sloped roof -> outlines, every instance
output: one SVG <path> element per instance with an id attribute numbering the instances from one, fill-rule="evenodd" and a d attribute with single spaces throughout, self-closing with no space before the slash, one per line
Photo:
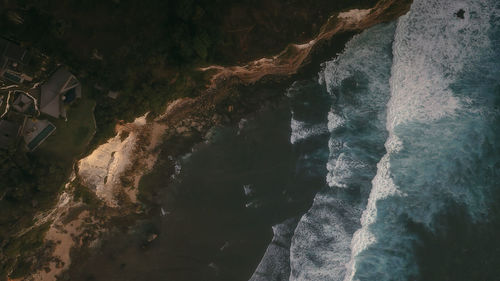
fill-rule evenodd
<path id="1" fill-rule="evenodd" d="M 25 129 L 23 133 L 24 139 L 26 143 L 27 148 L 31 151 L 37 148 L 40 144 L 44 142 L 46 138 L 52 134 L 56 129 L 55 125 L 47 120 L 28 119 L 26 123 Z"/>
<path id="2" fill-rule="evenodd" d="M 20 93 L 14 101 L 12 106 L 15 109 L 19 112 L 25 112 L 32 106 L 33 102 L 33 100 L 24 94 L 22 93 Z"/>
<path id="3" fill-rule="evenodd" d="M 75 87 L 79 86 L 78 80 L 68 71 L 64 68 L 60 68 L 50 77 L 48 81 L 41 86 L 41 93 L 40 110 L 44 113 L 52 116 L 57 118 L 65 115 L 64 108 L 63 108 L 60 94 L 63 92 Z"/>
<path id="4" fill-rule="evenodd" d="M 10 59 L 15 60 L 20 62 L 24 62 L 26 58 L 26 49 L 25 49 L 14 43 L 9 42 L 9 41 L 2 38 L 0 38 L 0 51 L 1 55 Z"/>

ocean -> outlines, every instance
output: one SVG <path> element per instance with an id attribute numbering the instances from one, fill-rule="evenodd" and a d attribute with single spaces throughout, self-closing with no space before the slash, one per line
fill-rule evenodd
<path id="1" fill-rule="evenodd" d="M 235 125 L 216 129 L 211 139 L 177 161 L 177 172 L 173 178 L 162 177 L 161 161 L 149 183 L 159 187 L 157 215 L 126 235 L 115 235 L 77 271 L 73 272 L 73 280 L 216 280 L 289 281 L 342 280 L 500 280 L 500 121 L 500 2 L 496 0 L 414 0 L 409 12 L 396 21 L 377 25 L 353 37 L 340 54 L 322 64 L 321 70 L 314 78 L 293 82 L 278 104 L 269 105 Z M 145 246 L 144 237 L 153 232 L 159 237 Z"/>
<path id="2" fill-rule="evenodd" d="M 300 126 L 294 139 L 293 128 L 304 121 L 292 120 L 292 143 L 313 137 L 327 126 L 330 135 L 326 179 L 327 185 L 315 197 L 311 208 L 301 217 L 290 238 L 289 259 L 272 259 L 265 255 L 255 280 L 275 280 L 271 264 L 286 260 L 290 267 L 289 275 L 282 280 L 499 280 L 500 248 L 496 238 L 499 234 L 500 150 L 499 136 L 500 74 L 500 1 L 445 1 L 415 0 L 408 14 L 393 23 L 378 25 L 354 37 L 339 56 L 323 64 L 317 83 L 325 88 L 332 100 L 327 124 L 318 122 Z M 296 91 L 297 86 L 293 84 L 290 91 Z"/>

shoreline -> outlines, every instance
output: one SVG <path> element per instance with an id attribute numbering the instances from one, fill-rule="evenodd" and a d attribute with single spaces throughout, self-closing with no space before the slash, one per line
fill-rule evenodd
<path id="1" fill-rule="evenodd" d="M 255 83 L 266 76 L 287 76 L 296 74 L 302 68 L 310 62 L 312 55 L 320 45 L 331 40 L 336 36 L 346 33 L 358 33 L 376 24 L 392 20 L 398 17 L 409 10 L 410 1 L 382 0 L 377 3 L 373 8 L 367 9 L 352 9 L 347 11 L 335 13 L 329 17 L 327 21 L 320 29 L 320 33 L 308 42 L 303 44 L 289 44 L 285 49 L 275 56 L 258 59 L 241 66 L 226 66 L 215 65 L 199 68 L 202 71 L 215 71 L 210 80 L 210 88 L 216 88 L 218 83 L 226 81 L 236 77 L 239 84 L 248 85 Z"/>
<path id="2" fill-rule="evenodd" d="M 370 12 L 342 13 L 333 15 L 322 29 L 321 33 L 308 44 L 299 45 L 292 44 L 280 54 L 270 59 L 260 59 L 241 67 L 225 67 L 213 66 L 201 70 L 218 70 L 212 77 L 210 86 L 205 93 L 195 98 L 181 98 L 173 101 L 168 105 L 164 114 L 148 122 L 145 115 L 135 122 L 116 125 L 116 136 L 110 139 L 78 162 L 78 181 L 95 186 L 96 196 L 102 200 L 98 210 L 104 210 L 105 215 L 99 219 L 100 230 L 95 231 L 90 235 L 93 239 L 79 240 L 74 238 L 84 234 L 85 230 L 79 227 L 88 217 L 93 220 L 91 212 L 82 211 L 72 223 L 62 224 L 58 231 L 55 219 L 46 235 L 46 241 L 53 240 L 62 241 L 51 256 L 59 259 L 65 264 L 61 267 L 53 267 L 45 274 L 34 273 L 32 280 L 54 280 L 55 276 L 65 272 L 70 268 L 72 259 L 70 253 L 71 249 L 97 245 L 102 234 L 108 231 L 109 227 L 116 215 L 149 216 L 149 210 L 153 205 L 153 196 L 146 191 L 139 195 L 139 186 L 142 177 L 153 169 L 158 159 L 160 146 L 166 146 L 173 142 L 186 141 L 176 149 L 182 151 L 202 141 L 211 128 L 237 121 L 258 109 L 262 104 L 277 97 L 275 93 L 269 93 L 264 89 L 270 85 L 283 88 L 298 75 L 303 76 L 314 75 L 316 66 L 310 63 L 320 57 L 324 44 L 336 44 L 336 50 L 341 51 L 344 45 L 352 35 L 391 17 L 399 16 L 404 10 L 381 17 L 382 13 L 394 5 L 398 5 L 395 0 L 386 1 L 382 0 Z M 104 167 L 96 179 L 90 181 L 89 176 L 98 169 L 81 169 L 80 163 L 88 163 L 87 167 Z M 100 158 L 106 158 L 107 165 L 94 165 Z M 248 93 L 254 92 L 262 88 L 261 94 L 250 97 Z M 178 157 L 176 150 L 174 144 L 172 157 Z M 339 21 L 337 15 L 341 18 L 342 25 L 336 26 Z M 57 236 L 63 232 L 66 238 Z M 338 36 L 340 42 L 334 42 Z M 92 155 L 101 151 L 101 155 Z M 65 216 L 62 212 L 60 220 Z"/>

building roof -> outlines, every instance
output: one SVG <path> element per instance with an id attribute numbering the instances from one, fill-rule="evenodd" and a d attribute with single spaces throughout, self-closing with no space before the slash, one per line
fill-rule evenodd
<path id="1" fill-rule="evenodd" d="M 77 79 L 70 72 L 63 68 L 60 68 L 50 77 L 48 81 L 41 86 L 40 111 L 44 113 L 52 116 L 58 119 L 60 116 L 65 117 L 65 112 L 62 99 L 62 95 L 68 91 L 72 89 L 76 88 L 77 97 L 81 97 L 81 86 Z"/>
<path id="2" fill-rule="evenodd" d="M 4 120 L 0 120 L 0 147 L 4 147 L 9 145 L 13 143 L 16 139 L 19 134 L 20 125 L 16 123 L 10 121 Z"/>
<path id="3" fill-rule="evenodd" d="M 46 138 L 52 134 L 56 129 L 56 128 L 52 123 L 47 120 L 28 119 L 24 128 L 23 136 L 26 143 L 27 148 L 32 151 L 37 148 L 40 144 L 44 142 Z"/>
<path id="4" fill-rule="evenodd" d="M 18 45 L 7 40 L 3 38 L 0 38 L 0 52 L 1 56 L 18 62 L 25 63 L 27 59 L 27 53 L 26 49 L 23 48 Z"/>
<path id="5" fill-rule="evenodd" d="M 15 110 L 21 113 L 29 113 L 34 110 L 34 104 L 32 99 L 23 93 L 18 93 L 18 94 L 13 103 L 12 106 Z"/>

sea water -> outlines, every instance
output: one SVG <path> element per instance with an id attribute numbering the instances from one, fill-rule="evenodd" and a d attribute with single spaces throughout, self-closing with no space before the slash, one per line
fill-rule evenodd
<path id="1" fill-rule="evenodd" d="M 449 213 L 460 213 L 457 225 L 483 225 L 495 220 L 493 211 L 499 206 L 494 199 L 498 197 L 500 181 L 500 121 L 500 2 L 494 0 L 474 1 L 428 0 L 415 0 L 407 14 L 394 23 L 375 26 L 354 37 L 336 58 L 324 64 L 318 81 L 332 97 L 327 127 L 330 134 L 326 178 L 327 186 L 317 194 L 311 208 L 301 217 L 290 241 L 290 274 L 283 280 L 423 280 L 421 260 L 432 259 L 428 237 L 443 235 L 440 241 L 452 241 L 458 235 L 440 224 Z M 290 139 L 292 143 L 303 141 L 326 129 L 322 123 L 305 125 L 292 119 L 291 127 L 301 131 Z M 455 264 L 467 265 L 466 247 L 460 244 L 451 242 L 441 249 L 462 254 L 453 257 Z M 486 249 L 475 258 L 487 262 L 491 253 Z M 462 268 L 449 268 L 444 259 L 441 266 L 459 272 Z M 488 232 L 499 234 L 498 229 L 493 226 Z M 439 280 L 438 275 L 426 275 L 427 278 Z M 457 15 L 462 9 L 464 13 L 463 19 Z M 443 276 L 455 276 L 451 271 Z M 491 264 L 490 271 L 499 265 Z"/>
<path id="2" fill-rule="evenodd" d="M 291 280 L 495 280 L 498 255 L 499 214 L 500 152 L 500 84 L 500 2 L 496 0 L 414 0 L 410 12 L 397 21 L 375 26 L 352 38 L 342 53 L 324 64 L 315 79 L 295 81 L 284 94 L 286 100 L 239 121 L 238 125 L 217 129 L 217 136 L 182 159 L 176 159 L 176 177 L 170 178 L 168 146 L 164 148 L 154 172 L 143 180 L 143 186 L 153 185 L 157 191 L 149 217 L 125 234 L 118 231 L 105 240 L 99 250 L 84 259 L 74 260 L 78 267 L 68 275 L 71 280 Z M 476 244 L 481 245 L 473 258 L 479 266 L 472 268 L 465 261 Z M 457 227 L 442 227 L 449 212 L 458 215 L 454 223 Z M 485 275 L 456 275 L 468 270 Z M 482 232 L 474 236 L 475 226 L 481 226 Z M 463 19 L 454 14 L 463 9 Z M 156 240 L 149 241 L 152 233 L 157 234 Z"/>
<path id="3" fill-rule="evenodd" d="M 359 220 L 371 188 L 370 182 L 376 171 L 376 164 L 384 152 L 384 142 L 387 137 L 385 126 L 385 106 L 390 97 L 389 81 L 392 57 L 391 48 L 395 26 L 394 24 L 386 24 L 375 27 L 352 39 L 347 45 L 345 51 L 332 61 L 325 63 L 323 71 L 319 75 L 319 81 L 332 97 L 332 103 L 328 115 L 328 129 L 330 133 L 326 180 L 328 186 L 318 193 L 311 208 L 301 219 L 293 237 L 291 249 L 291 280 L 342 280 L 350 257 L 350 241 L 355 230 L 359 228 Z"/>

